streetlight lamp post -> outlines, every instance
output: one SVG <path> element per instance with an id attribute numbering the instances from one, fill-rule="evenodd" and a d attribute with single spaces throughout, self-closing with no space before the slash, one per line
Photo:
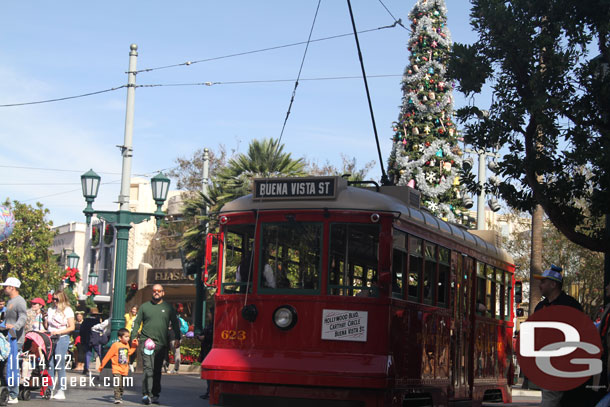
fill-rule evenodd
<path id="1" fill-rule="evenodd" d="M 485 151 L 484 149 L 478 150 L 466 149 L 466 153 L 474 153 L 478 155 L 478 179 L 479 189 L 477 203 L 477 230 L 486 230 L 485 219 L 485 188 L 484 186 L 487 178 L 486 171 L 487 157 L 491 157 L 498 158 L 500 154 Z M 490 208 L 495 212 L 500 209 L 499 205 L 495 199 L 491 199 L 490 202 Z"/>
<path id="2" fill-rule="evenodd" d="M 119 211 L 98 211 L 93 209 L 92 204 L 97 195 L 101 178 L 92 169 L 81 176 L 83 194 L 88 206 L 83 210 L 89 226 L 93 214 L 109 223 L 113 224 L 117 232 L 116 254 L 112 302 L 111 334 L 108 346 L 117 340 L 117 331 L 125 326 L 124 314 L 126 295 L 125 289 L 129 232 L 132 224 L 138 224 L 153 217 L 157 219 L 157 228 L 165 215 L 161 208 L 167 197 L 170 180 L 160 173 L 151 179 L 153 197 L 158 209 L 153 213 L 147 213 L 131 212 L 129 208 L 129 197 L 132 149 L 133 122 L 135 91 L 135 83 L 137 52 L 137 45 L 133 44 L 130 47 L 130 54 L 127 93 L 127 105 L 125 125 L 124 145 L 120 146 L 123 159 L 122 168 L 121 188 L 118 201 L 120 205 Z M 93 280 L 93 275 L 89 275 L 90 279 Z"/>

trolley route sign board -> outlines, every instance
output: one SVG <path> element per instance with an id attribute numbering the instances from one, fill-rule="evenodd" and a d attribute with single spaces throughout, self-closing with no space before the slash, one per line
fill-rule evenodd
<path id="1" fill-rule="evenodd" d="M 322 340 L 352 341 L 367 342 L 368 311 L 341 310 L 323 309 L 322 322 Z"/>
<path id="2" fill-rule="evenodd" d="M 335 199 L 337 190 L 337 177 L 313 177 L 311 178 L 278 178 L 256 179 L 254 181 L 253 200 L 286 200 L 309 199 Z"/>

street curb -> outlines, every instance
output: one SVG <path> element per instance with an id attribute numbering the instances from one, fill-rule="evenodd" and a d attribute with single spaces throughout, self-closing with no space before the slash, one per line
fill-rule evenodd
<path id="1" fill-rule="evenodd" d="M 537 390 L 516 389 L 512 389 L 511 392 L 513 397 L 516 396 L 537 397 L 541 397 L 541 391 Z"/>

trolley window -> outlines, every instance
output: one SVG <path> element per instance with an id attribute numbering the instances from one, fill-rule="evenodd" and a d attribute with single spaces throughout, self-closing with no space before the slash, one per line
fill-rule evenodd
<path id="1" fill-rule="evenodd" d="M 421 301 L 420 296 L 420 284 L 422 280 L 423 265 L 422 244 L 422 240 L 411 236 L 409 236 L 409 263 L 408 286 L 408 299 L 415 301 Z"/>
<path id="2" fill-rule="evenodd" d="M 380 225 L 369 225 L 336 223 L 330 225 L 329 283 L 328 287 L 330 295 L 370 297 L 379 295 L 377 284 L 378 268 L 378 253 Z"/>
<path id="3" fill-rule="evenodd" d="M 447 306 L 448 301 L 447 294 L 448 281 L 450 272 L 450 252 L 448 248 L 439 247 L 438 251 L 439 255 L 438 277 L 437 284 L 437 304 L 440 306 Z"/>
<path id="4" fill-rule="evenodd" d="M 393 249 L 392 270 L 392 296 L 395 298 L 403 298 L 403 281 L 406 269 L 407 261 L 406 246 L 407 248 L 406 239 L 406 233 L 394 229 Z"/>
<path id="5" fill-rule="evenodd" d="M 424 245 L 424 256 L 425 260 L 424 265 L 423 294 L 423 302 L 429 304 L 433 304 L 435 299 L 434 297 L 435 293 L 434 294 L 435 289 L 434 285 L 436 277 L 436 268 L 437 264 L 436 253 L 436 247 L 433 243 L 425 242 Z"/>
<path id="6" fill-rule="evenodd" d="M 505 292 L 504 303 L 505 307 L 504 318 L 506 321 L 510 320 L 512 302 L 511 298 L 512 290 L 512 275 L 507 272 L 504 273 L 505 279 Z"/>
<path id="7" fill-rule="evenodd" d="M 476 311 L 477 315 L 485 316 L 488 309 L 486 302 L 486 287 L 485 268 L 483 263 L 477 262 L 476 265 Z"/>
<path id="8" fill-rule="evenodd" d="M 504 276 L 502 270 L 498 269 L 495 269 L 495 281 L 496 279 L 495 288 L 495 315 L 496 319 L 502 319 L 502 313 L 504 310 L 502 299 L 504 294 Z"/>
<path id="9" fill-rule="evenodd" d="M 285 223 L 262 223 L 261 228 L 261 233 L 259 273 L 259 292 L 274 294 L 280 293 L 285 294 L 319 294 L 321 271 L 322 232 L 324 226 L 320 223 L 297 222 L 293 220 Z"/>
<path id="10" fill-rule="evenodd" d="M 226 294 L 245 293 L 248 286 L 248 293 L 252 290 L 251 283 L 253 279 L 252 251 L 254 239 L 254 225 L 250 224 L 237 224 L 233 225 L 228 225 L 225 230 L 224 237 L 223 270 L 222 276 L 221 293 Z"/>
<path id="11" fill-rule="evenodd" d="M 492 318 L 495 316 L 495 308 L 496 304 L 495 300 L 496 290 L 496 285 L 494 271 L 493 267 L 489 265 L 485 265 L 486 287 L 486 305 L 488 314 L 486 315 Z"/>

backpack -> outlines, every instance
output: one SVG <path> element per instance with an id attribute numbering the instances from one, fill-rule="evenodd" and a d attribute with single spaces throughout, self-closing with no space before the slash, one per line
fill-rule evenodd
<path id="1" fill-rule="evenodd" d="M 178 318 L 180 325 L 180 331 L 182 335 L 185 335 L 189 330 L 189 326 L 187 322 L 182 317 L 178 317 Z"/>
<path id="2" fill-rule="evenodd" d="M 8 358 L 10 354 L 10 345 L 9 341 L 5 336 L 0 334 L 0 361 L 6 361 Z"/>

